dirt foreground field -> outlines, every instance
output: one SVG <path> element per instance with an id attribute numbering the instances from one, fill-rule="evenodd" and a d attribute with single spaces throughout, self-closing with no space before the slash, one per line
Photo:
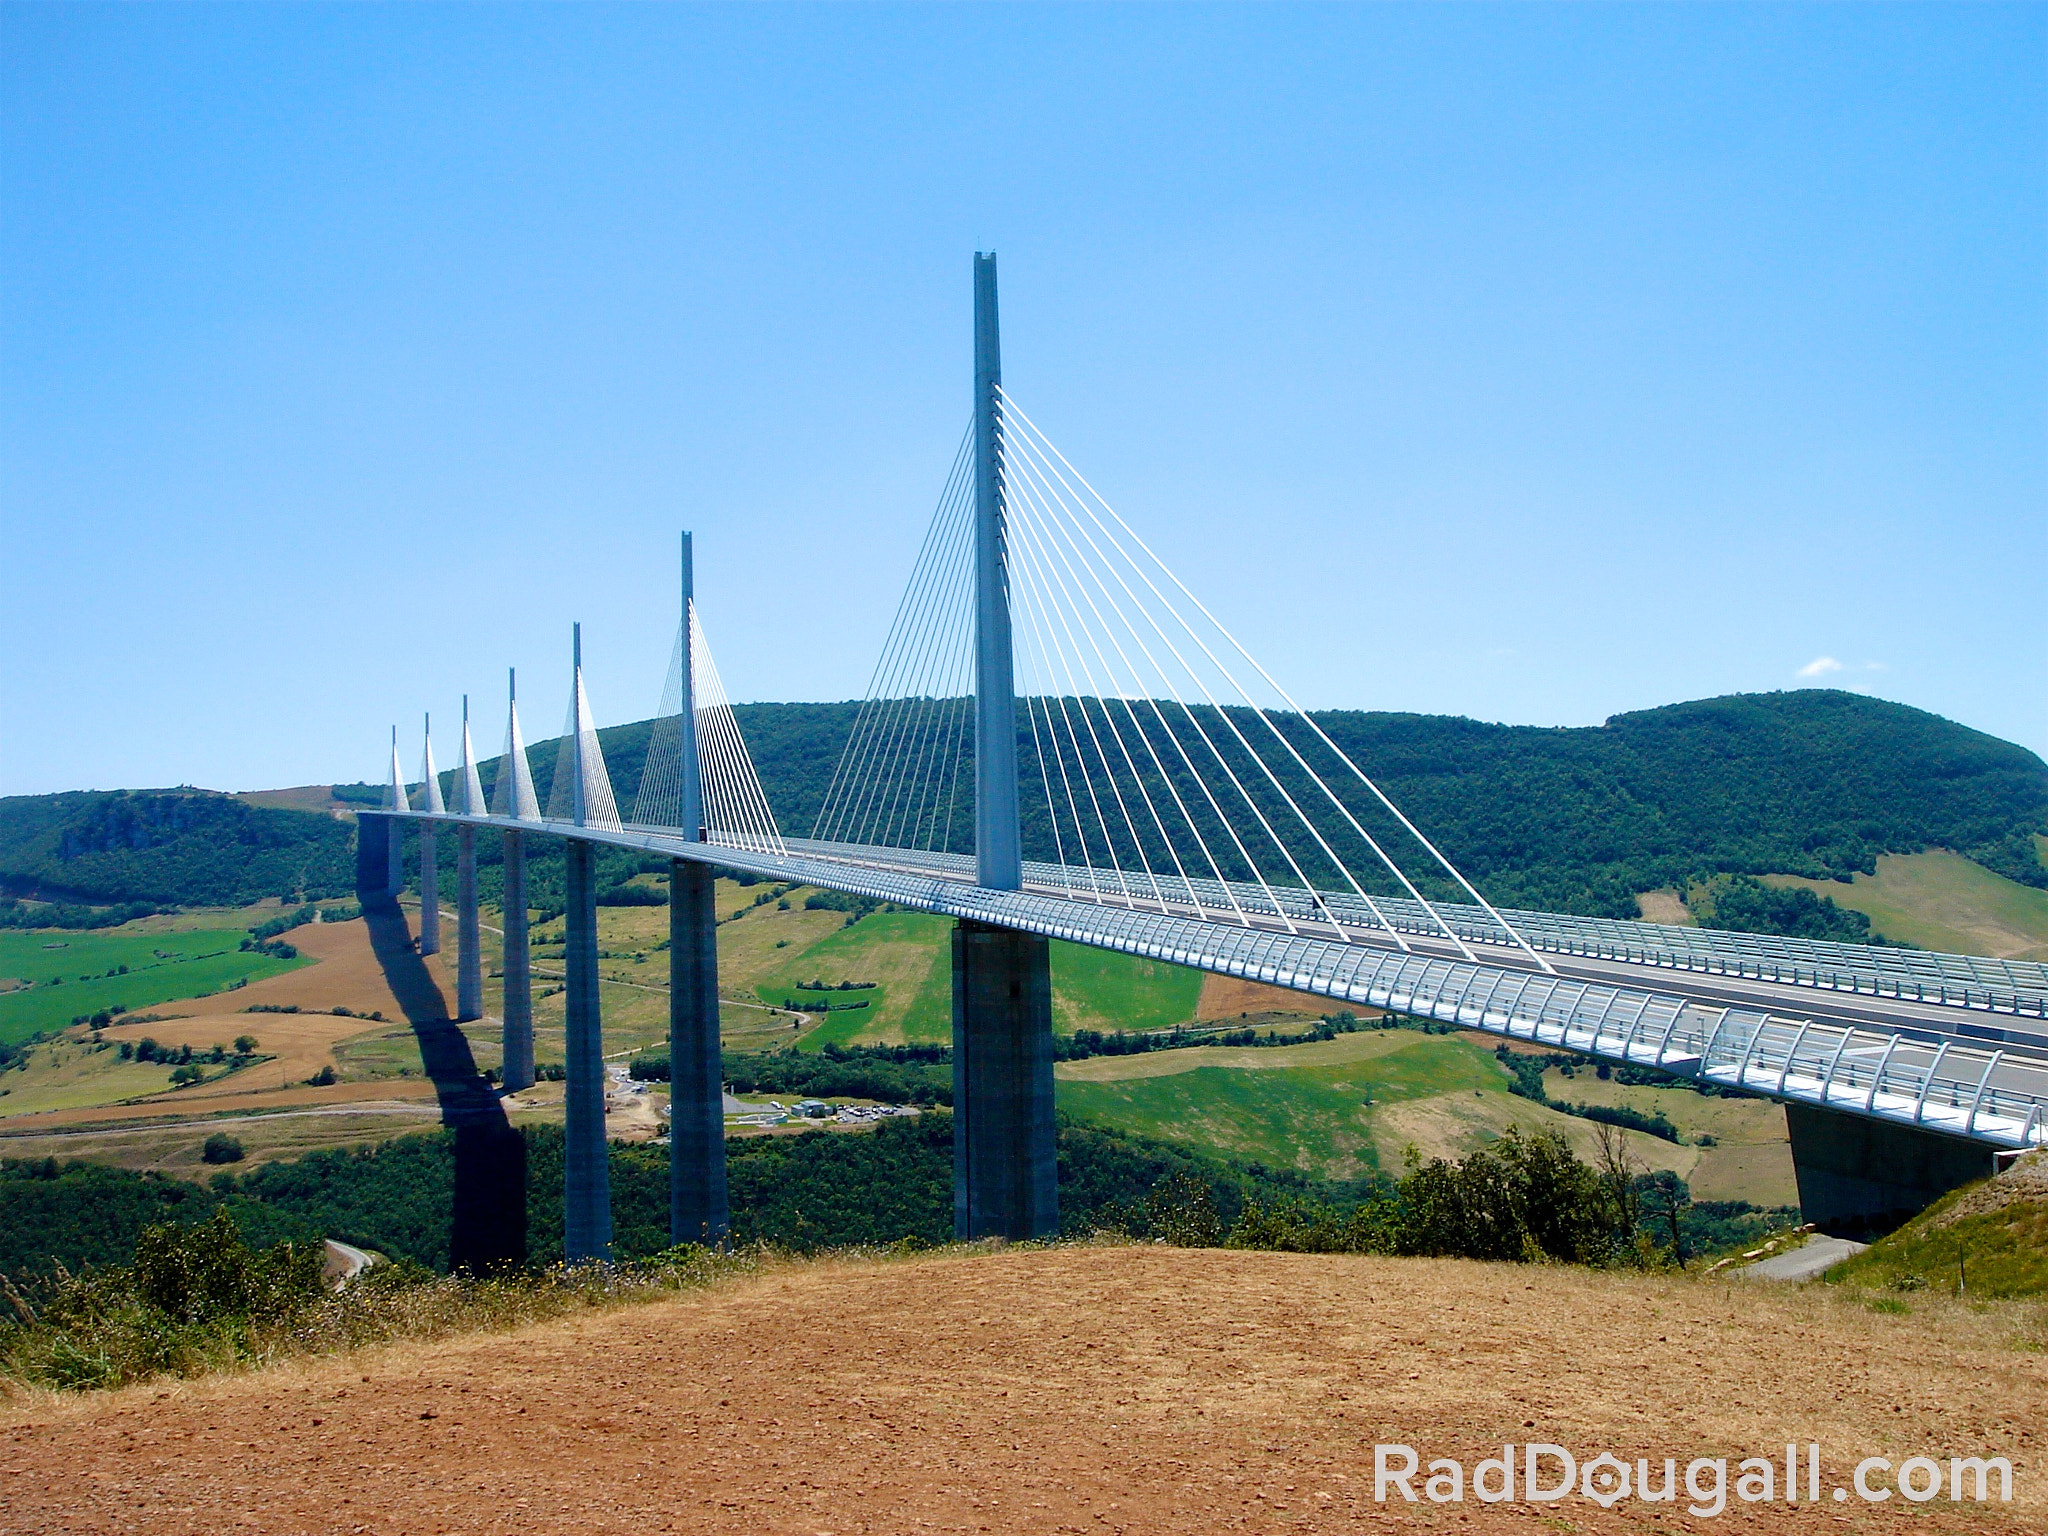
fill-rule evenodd
<path id="1" fill-rule="evenodd" d="M 440 1345 L 396 1347 L 243 1377 L 0 1406 L 0 1532 L 634 1532 L 1038 1532 L 1341 1531 L 1426 1526 L 1461 1532 L 2040 1531 L 2048 1514 L 2039 1442 L 2048 1427 L 2048 1360 L 2013 1343 L 2039 1315 L 1924 1302 L 1904 1317 L 1844 1297 L 1451 1262 L 1099 1247 L 792 1266 L 679 1299 Z M 1588 1461 L 1601 1449 L 1627 1459 L 1729 1457 L 1727 1512 L 1700 1518 L 1677 1503 L 1600 1506 L 1575 1494 L 1555 1504 L 1375 1502 L 1374 1445 L 1384 1441 L 1475 1466 L 1508 1444 L 1556 1442 Z M 2011 1506 L 1829 1500 L 1862 1456 L 2007 1455 L 2016 1473 Z M 1820 1443 L 1822 1504 L 1744 1504 L 1731 1497 L 1739 1457 L 1782 1457 L 1787 1440 Z"/>

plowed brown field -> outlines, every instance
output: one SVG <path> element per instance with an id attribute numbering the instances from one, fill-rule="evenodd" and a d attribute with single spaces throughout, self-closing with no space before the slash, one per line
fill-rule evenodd
<path id="1" fill-rule="evenodd" d="M 2013 1344 L 2038 1317 L 1916 1300 L 1913 1315 L 1878 1314 L 1843 1296 L 1456 1262 L 1098 1247 L 881 1263 L 792 1265 L 715 1290 L 495 1336 L 385 1349 L 237 1378 L 0 1407 L 0 1532 L 338 1532 L 420 1536 L 440 1532 L 1337 1532 L 1427 1525 L 1458 1532 L 1844 1531 L 2040 1532 L 2048 1515 L 2039 1442 L 2048 1425 L 2048 1361 Z M 1410 1504 L 1374 1502 L 1373 1445 L 1398 1441 L 1466 1465 L 1532 1440 L 1625 1457 L 1779 1456 L 1788 1440 L 1821 1442 L 1823 1499 L 1861 1456 L 2004 1454 L 2015 1464 L 2012 1506 L 1848 1503 L 1741 1505 L 1702 1519 L 1678 1504 Z"/>

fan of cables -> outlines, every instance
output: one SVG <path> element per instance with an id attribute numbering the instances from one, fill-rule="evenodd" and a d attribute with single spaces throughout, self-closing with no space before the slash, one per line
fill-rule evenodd
<path id="1" fill-rule="evenodd" d="M 1027 882 L 1091 901 L 1199 912 L 1231 921 L 1378 929 L 1405 949 L 1402 932 L 1433 929 L 1470 954 L 1433 903 L 1467 897 L 1509 943 L 1522 940 L 1317 719 L 1307 714 L 1084 478 L 1010 396 L 1000 395 L 1004 532 L 1020 722 L 1017 746 Z M 973 459 L 971 437 L 964 438 L 812 835 L 822 842 L 958 856 L 972 851 L 974 739 Z"/>
<path id="2" fill-rule="evenodd" d="M 743 739 L 692 600 L 677 635 L 659 717 L 655 720 L 634 812 L 635 824 L 653 827 L 682 827 L 692 839 L 701 832 L 708 841 L 769 853 L 783 854 L 785 847 Z M 694 720 L 701 795 L 698 825 L 685 827 L 682 787 L 684 644 L 689 646 L 689 672 L 695 700 Z"/>

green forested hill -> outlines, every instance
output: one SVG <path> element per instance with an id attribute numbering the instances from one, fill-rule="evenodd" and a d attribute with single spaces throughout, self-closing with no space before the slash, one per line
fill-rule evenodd
<path id="1" fill-rule="evenodd" d="M 2048 886 L 2032 834 L 2048 832 L 2048 765 L 2023 748 L 1906 706 L 1828 689 L 1706 699 L 1618 716 L 1595 728 L 1498 726 L 1456 717 L 1329 711 L 1315 718 L 1493 899 L 1517 905 L 1630 918 L 1636 892 L 1716 874 L 1787 874 L 1829 879 L 1872 870 L 1877 855 L 1947 847 L 2026 885 Z M 349 884 L 348 824 L 310 813 L 263 809 L 202 792 L 137 792 L 0 799 L 0 880 L 111 901 L 219 902 L 305 887 L 309 894 L 338 892 Z M 781 825 L 792 834 L 809 833 L 858 705 L 762 703 L 734 709 Z M 646 720 L 600 733 L 621 810 L 630 809 L 653 730 Z M 532 748 L 532 768 L 544 803 L 554 771 L 555 742 Z M 1052 857 L 1041 809 L 1026 825 L 1027 856 Z M 554 874 L 544 855 L 536 864 L 536 900 L 544 903 Z M 607 879 L 631 873 L 631 855 L 607 856 Z M 496 779 L 495 759 L 482 766 L 486 787 Z M 489 839 L 480 851 L 487 866 L 496 854 Z"/>
<path id="2" fill-rule="evenodd" d="M 353 887 L 353 825 L 324 814 L 257 807 L 226 795 L 200 790 L 86 792 L 0 798 L 0 880 L 12 893 L 113 903 L 233 905 L 275 894 L 317 899 L 344 894 Z"/>
<path id="3" fill-rule="evenodd" d="M 1833 878 L 1872 870 L 1877 855 L 1949 847 L 2022 884 L 2048 886 L 2031 834 L 2048 831 L 2048 765 L 2026 749 L 1911 707 L 1835 690 L 1806 690 L 1702 700 L 1617 716 L 1595 728 L 1500 726 L 1456 717 L 1346 711 L 1319 712 L 1315 719 L 1492 898 L 1518 905 L 1633 918 L 1635 892 L 1721 872 Z M 753 704 L 734 708 L 779 821 L 786 831 L 808 833 L 857 710 L 854 705 Z M 650 731 L 643 722 L 601 734 L 622 807 L 636 789 Z M 1052 857 L 1050 846 L 1041 826 L 1026 828 L 1027 856 Z M 536 777 L 552 772 L 553 751 L 534 752 Z"/>

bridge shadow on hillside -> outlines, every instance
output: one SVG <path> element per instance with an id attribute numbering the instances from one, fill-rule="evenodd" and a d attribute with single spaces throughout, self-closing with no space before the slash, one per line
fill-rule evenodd
<path id="1" fill-rule="evenodd" d="M 449 1015 L 446 1000 L 419 952 L 404 912 L 389 894 L 358 892 L 373 951 L 390 988 L 413 1031 L 454 1145 L 454 1182 L 450 1229 L 451 1267 L 476 1274 L 525 1262 L 527 1252 L 525 1138 L 510 1125 L 494 1085 L 477 1068 L 466 1036 Z"/>

